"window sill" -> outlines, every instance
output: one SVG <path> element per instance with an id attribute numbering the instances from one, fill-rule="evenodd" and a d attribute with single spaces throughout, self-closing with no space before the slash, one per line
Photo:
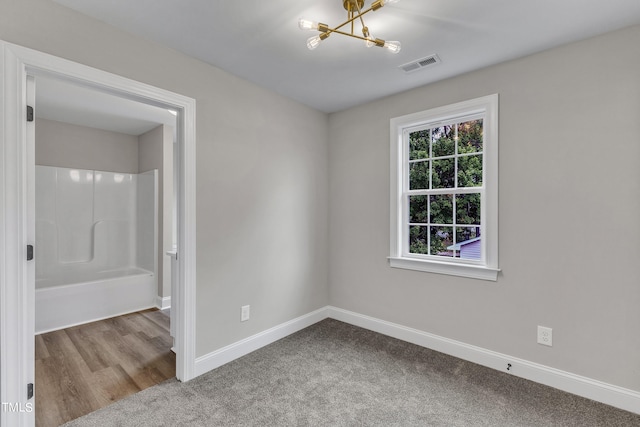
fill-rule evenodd
<path id="1" fill-rule="evenodd" d="M 497 276 L 501 269 L 482 266 L 463 264 L 456 264 L 407 258 L 389 257 L 388 259 L 391 267 L 405 269 L 443 274 L 471 278 L 490 281 L 497 281 Z"/>

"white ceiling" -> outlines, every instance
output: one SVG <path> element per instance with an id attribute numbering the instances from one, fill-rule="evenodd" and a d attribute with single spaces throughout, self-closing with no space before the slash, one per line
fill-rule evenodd
<path id="1" fill-rule="evenodd" d="M 367 49 L 361 41 L 335 34 L 323 41 L 315 51 L 307 50 L 306 39 L 315 33 L 298 30 L 297 18 L 304 17 L 335 26 L 346 19 L 341 0 L 108 0 L 53 0 L 58 3 L 127 31 L 178 50 L 322 111 L 333 112 L 459 74 L 634 24 L 640 23 L 640 0 L 403 0 L 367 14 L 365 21 L 374 37 L 402 41 L 402 51 L 396 55 L 379 48 Z M 443 62 L 406 75 L 398 66 L 435 53 Z M 365 0 L 365 9 L 372 1 Z"/>
<path id="2" fill-rule="evenodd" d="M 165 109 L 120 97 L 113 94 L 52 77 L 37 75 L 36 80 L 36 100 L 35 113 L 36 117 L 137 136 L 142 134 L 162 124 L 175 127 L 176 117 Z"/>

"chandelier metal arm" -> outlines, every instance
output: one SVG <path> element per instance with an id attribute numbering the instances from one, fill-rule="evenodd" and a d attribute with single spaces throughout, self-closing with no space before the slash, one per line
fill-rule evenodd
<path id="1" fill-rule="evenodd" d="M 329 33 L 335 33 L 351 37 L 372 43 L 376 46 L 380 47 L 384 47 L 385 43 L 385 41 L 381 39 L 376 38 L 374 39 L 364 37 L 334 29 L 330 29 L 326 32 L 321 34 L 322 35 L 326 35 L 327 38 Z"/>
<path id="2" fill-rule="evenodd" d="M 347 20 L 333 29 L 334 31 L 350 23 L 359 18 L 360 18 L 367 13 L 373 10 L 375 10 L 373 6 L 359 13 L 358 15 L 351 18 Z"/>
<path id="3" fill-rule="evenodd" d="M 359 39 L 361 40 L 368 41 L 368 39 L 364 37 L 354 34 L 334 29 L 329 29 L 328 32 L 333 33 L 341 34 L 344 35 Z"/>
<path id="4" fill-rule="evenodd" d="M 368 35 L 368 31 L 367 26 L 366 26 L 362 17 L 363 15 L 361 8 L 358 2 L 356 0 L 355 4 L 357 8 L 358 14 L 358 15 L 359 16 L 355 17 L 360 19 L 363 30 L 363 34 L 366 38 Z M 351 31 L 352 35 L 354 33 L 353 22 L 352 20 L 352 27 Z M 369 9 L 373 10 L 373 6 Z"/>

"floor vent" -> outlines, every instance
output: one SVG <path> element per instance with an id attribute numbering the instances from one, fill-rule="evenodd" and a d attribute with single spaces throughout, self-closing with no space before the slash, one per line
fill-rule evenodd
<path id="1" fill-rule="evenodd" d="M 412 62 L 404 64 L 398 67 L 406 73 L 409 73 L 440 63 L 441 61 L 437 54 L 434 54 L 427 57 L 412 61 Z"/>

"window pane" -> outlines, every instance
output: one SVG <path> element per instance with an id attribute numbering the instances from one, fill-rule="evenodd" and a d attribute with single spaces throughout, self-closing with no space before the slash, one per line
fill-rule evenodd
<path id="1" fill-rule="evenodd" d="M 448 247 L 452 245 L 452 239 L 453 227 L 430 227 L 431 249 L 431 255 L 434 255 L 450 257 L 453 256 L 453 251 Z"/>
<path id="2" fill-rule="evenodd" d="M 483 149 L 483 123 L 481 119 L 460 123 L 458 126 L 458 153 L 470 153 L 481 152 Z"/>
<path id="3" fill-rule="evenodd" d="M 479 193 L 472 194 L 462 194 L 456 195 L 456 223 L 461 224 L 470 224 L 481 225 L 481 220 L 480 216 L 481 212 L 481 197 Z"/>
<path id="4" fill-rule="evenodd" d="M 481 250 L 480 227 L 456 227 L 456 243 L 455 247 L 458 252 L 455 256 L 465 259 L 473 259 L 477 260 L 481 259 Z"/>
<path id="5" fill-rule="evenodd" d="M 453 224 L 453 210 L 452 195 L 435 195 L 430 197 L 430 206 L 431 210 L 430 215 L 430 222 L 433 224 Z"/>
<path id="6" fill-rule="evenodd" d="M 480 236 L 480 227 L 475 226 L 473 227 L 463 226 L 461 227 L 456 227 L 456 240 L 457 244 L 465 243 L 470 240 L 474 240 Z"/>
<path id="7" fill-rule="evenodd" d="M 455 142 L 454 138 L 455 134 L 455 130 L 453 126 L 443 126 L 432 129 L 432 156 L 437 157 L 455 155 Z"/>
<path id="8" fill-rule="evenodd" d="M 425 161 L 423 162 L 415 162 L 410 164 L 409 179 L 410 189 L 429 189 L 429 161 Z"/>
<path id="9" fill-rule="evenodd" d="M 425 159 L 429 157 L 429 129 L 410 133 L 409 138 L 409 156 L 410 160 L 419 159 Z"/>
<path id="10" fill-rule="evenodd" d="M 474 155 L 470 156 L 457 157 L 458 165 L 458 187 L 475 187 L 482 186 L 482 155 Z"/>
<path id="11" fill-rule="evenodd" d="M 428 227 L 424 226 L 410 226 L 409 229 L 409 252 L 416 254 L 428 254 Z"/>
<path id="12" fill-rule="evenodd" d="M 409 196 L 409 223 L 428 223 L 428 196 Z"/>
<path id="13" fill-rule="evenodd" d="M 455 183 L 454 180 L 454 159 L 442 159 L 440 160 L 434 160 L 433 163 L 432 184 L 432 188 L 453 188 Z"/>

